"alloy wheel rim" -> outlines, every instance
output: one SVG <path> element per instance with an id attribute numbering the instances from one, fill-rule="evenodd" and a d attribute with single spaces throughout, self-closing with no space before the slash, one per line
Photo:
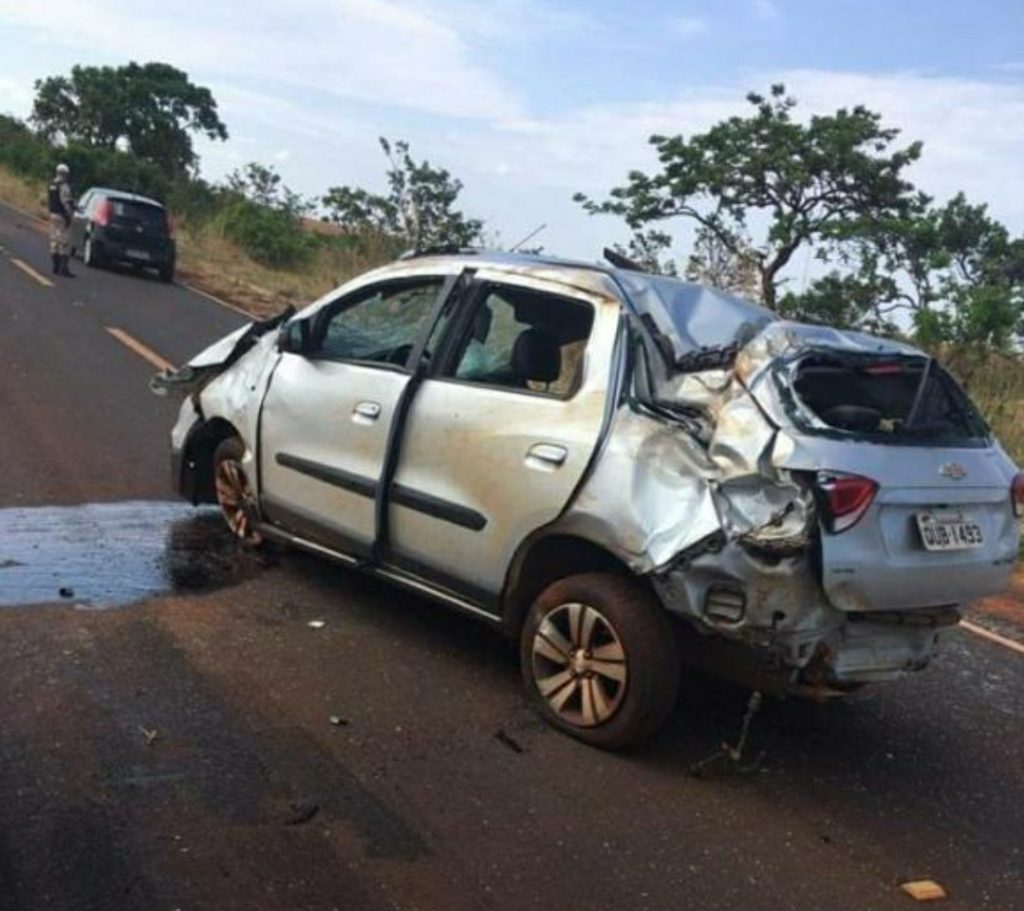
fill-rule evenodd
<path id="1" fill-rule="evenodd" d="M 541 696 L 559 718 L 577 727 L 593 727 L 608 721 L 617 711 L 625 694 L 628 680 L 626 654 L 616 630 L 607 618 L 592 606 L 575 602 L 559 605 L 546 615 L 535 632 L 532 647 L 532 666 L 534 681 Z"/>
<path id="2" fill-rule="evenodd" d="M 259 541 L 259 535 L 253 527 L 251 517 L 252 495 L 242 467 L 235 459 L 223 459 L 217 466 L 215 485 L 217 502 L 231 531 L 241 540 Z"/>

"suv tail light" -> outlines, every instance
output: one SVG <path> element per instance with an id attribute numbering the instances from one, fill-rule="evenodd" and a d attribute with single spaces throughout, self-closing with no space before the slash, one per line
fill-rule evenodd
<path id="1" fill-rule="evenodd" d="M 863 516 L 871 504 L 878 490 L 877 482 L 862 476 L 832 472 L 818 474 L 819 504 L 821 508 L 824 525 L 829 532 L 837 534 L 852 528 Z M 1022 506 L 1024 506 L 1024 475 L 1022 479 Z"/>
<path id="2" fill-rule="evenodd" d="M 1024 473 L 1019 472 L 1014 476 L 1010 487 L 1011 499 L 1014 515 L 1019 518 L 1024 516 Z"/>
<path id="3" fill-rule="evenodd" d="M 107 226 L 111 219 L 113 207 L 111 200 L 105 199 L 98 206 L 92 220 L 96 224 L 102 226 Z"/>

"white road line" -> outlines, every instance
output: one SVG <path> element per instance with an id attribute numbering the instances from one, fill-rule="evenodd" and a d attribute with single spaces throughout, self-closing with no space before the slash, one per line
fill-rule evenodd
<path id="1" fill-rule="evenodd" d="M 28 275 L 39 284 L 45 287 L 53 287 L 53 282 L 51 281 L 22 260 L 11 256 L 11 262 L 18 268 Z"/>
<path id="2" fill-rule="evenodd" d="M 1024 654 L 1024 645 L 971 622 L 966 620 L 961 620 L 959 626 L 969 632 L 1005 647 L 1020 654 Z"/>
<path id="3" fill-rule="evenodd" d="M 245 310 L 199 288 L 188 282 L 179 282 L 180 285 L 193 293 L 203 297 L 228 309 L 247 317 L 252 320 L 258 319 L 253 314 Z"/>
<path id="4" fill-rule="evenodd" d="M 175 366 L 147 346 L 119 328 L 107 326 L 105 330 L 125 346 L 160 370 L 173 370 Z"/>

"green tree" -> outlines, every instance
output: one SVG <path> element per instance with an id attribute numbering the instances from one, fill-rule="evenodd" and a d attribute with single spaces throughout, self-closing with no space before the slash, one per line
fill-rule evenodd
<path id="1" fill-rule="evenodd" d="M 948 343 L 1006 349 L 1020 333 L 1024 302 L 1024 239 L 1012 241 L 1006 228 L 988 214 L 987 206 L 970 204 L 961 192 L 942 206 L 933 206 L 929 198 L 920 193 L 900 215 L 863 223 L 836 244 L 834 256 L 849 269 L 845 275 L 835 272 L 817 281 L 801 295 L 789 294 L 783 298 L 781 309 L 789 315 L 836 325 L 855 325 L 876 330 L 901 317 L 904 325 L 909 324 L 919 342 L 929 347 Z"/>
<path id="2" fill-rule="evenodd" d="M 626 245 L 616 244 L 612 248 L 648 273 L 675 277 L 679 274 L 676 264 L 670 255 L 672 240 L 671 236 L 665 232 L 655 229 L 635 231 Z"/>
<path id="3" fill-rule="evenodd" d="M 331 187 L 321 200 L 330 220 L 354 231 L 371 231 L 401 237 L 406 245 L 416 250 L 471 246 L 482 238 L 483 224 L 480 220 L 466 217 L 455 205 L 464 185 L 446 170 L 432 166 L 428 161 L 416 162 L 410 154 L 409 144 L 404 141 L 390 142 L 382 136 L 379 141 L 389 165 L 387 172 L 388 193 L 376 194 L 357 187 L 341 186 Z"/>
<path id="4" fill-rule="evenodd" d="M 273 166 L 268 166 L 255 162 L 250 162 L 242 170 L 236 169 L 226 179 L 226 186 L 229 192 L 236 194 L 257 205 L 279 210 L 292 217 L 298 219 L 308 215 L 315 207 L 315 202 L 304 198 L 284 184 Z"/>
<path id="5" fill-rule="evenodd" d="M 760 259 L 747 238 L 737 234 L 735 241 L 727 245 L 713 232 L 702 225 L 697 230 L 691 252 L 688 258 L 684 274 L 688 280 L 718 288 L 755 300 L 761 297 L 761 280 L 758 266 Z"/>
<path id="6" fill-rule="evenodd" d="M 861 106 L 811 118 L 806 124 L 795 120 L 792 113 L 796 103 L 780 84 L 772 86 L 768 97 L 752 93 L 747 96 L 755 111 L 748 116 L 734 116 L 691 138 L 652 136 L 661 167 L 657 173 L 631 172 L 625 185 L 612 189 L 608 199 L 598 202 L 578 193 L 574 198 L 590 212 L 621 215 L 634 231 L 673 218 L 691 219 L 736 256 L 745 257 L 751 250 L 745 239 L 756 226 L 767 224 L 763 237 L 753 245 L 762 302 L 776 310 L 782 271 L 799 248 L 843 235 L 850 223 L 889 215 L 902 207 L 912 187 L 902 177 L 903 169 L 920 156 L 920 143 L 893 150 L 898 130 L 881 126 L 880 116 Z"/>
<path id="7" fill-rule="evenodd" d="M 155 164 L 173 178 L 194 171 L 197 161 L 190 134 L 200 134 L 212 139 L 226 140 L 228 131 L 218 116 L 216 103 L 209 89 L 193 84 L 185 73 L 165 63 L 152 62 L 140 65 L 133 62 L 121 67 L 73 66 L 70 76 L 52 76 L 35 83 L 36 95 L 31 119 L 41 134 L 51 140 L 59 136 L 68 142 L 78 142 L 86 146 L 113 150 L 123 146 L 134 155 Z"/>

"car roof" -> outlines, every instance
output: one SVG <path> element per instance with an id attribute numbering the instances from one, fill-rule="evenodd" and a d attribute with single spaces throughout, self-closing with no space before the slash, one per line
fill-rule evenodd
<path id="1" fill-rule="evenodd" d="M 151 198 L 138 194 L 126 191 L 103 187 L 92 187 L 85 192 L 90 193 L 97 193 L 113 199 L 140 203 L 149 205 L 160 208 L 164 208 L 163 204 Z"/>
<path id="2" fill-rule="evenodd" d="M 450 253 L 407 255 L 381 272 L 387 274 L 413 263 L 429 267 L 433 265 L 482 270 L 489 269 L 539 279 L 548 279 L 618 303 L 624 302 L 640 316 L 650 321 L 646 325 L 674 347 L 678 356 L 700 348 L 727 346 L 749 337 L 761 327 L 778 319 L 778 315 L 753 302 L 725 291 L 681 279 L 603 264 L 539 255 L 493 251 L 462 250 Z"/>

